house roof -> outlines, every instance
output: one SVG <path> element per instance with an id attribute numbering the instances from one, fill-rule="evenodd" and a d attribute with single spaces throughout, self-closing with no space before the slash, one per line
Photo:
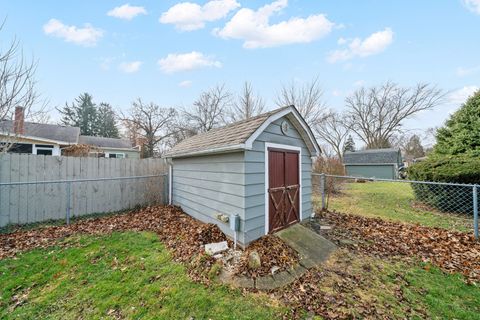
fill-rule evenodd
<path id="1" fill-rule="evenodd" d="M 345 152 L 343 162 L 344 160 L 344 164 L 390 164 L 397 164 L 401 162 L 401 156 L 400 149 L 388 148 L 383 149 L 372 149 L 359 151 L 349 152 L 350 151 Z"/>
<path id="2" fill-rule="evenodd" d="M 313 155 L 320 155 L 320 149 L 310 129 L 294 106 L 287 106 L 244 120 L 240 121 L 193 136 L 182 141 L 166 153 L 165 157 L 171 158 L 196 155 L 218 153 L 252 148 L 253 140 L 272 122 L 284 116 L 289 119 L 299 132 Z"/>
<path id="3" fill-rule="evenodd" d="M 30 122 L 24 122 L 24 127 L 25 133 L 20 136 L 32 138 L 36 138 L 40 140 L 45 139 L 67 144 L 73 144 L 77 143 L 78 137 L 80 133 L 80 128 L 67 126 L 49 124 L 45 124 Z M 4 120 L 0 122 L 0 133 L 6 133 L 10 135 L 14 135 L 13 124 L 13 120 Z"/>
<path id="4" fill-rule="evenodd" d="M 100 148 L 104 148 L 127 149 L 132 149 L 131 141 L 122 139 L 114 138 L 107 138 L 103 137 L 91 136 L 80 135 L 78 143 L 81 144 L 85 144 L 95 146 Z"/>

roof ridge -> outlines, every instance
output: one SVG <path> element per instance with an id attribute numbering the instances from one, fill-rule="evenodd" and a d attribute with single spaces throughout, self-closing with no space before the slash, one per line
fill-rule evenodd
<path id="1" fill-rule="evenodd" d="M 292 107 L 291 105 L 282 107 L 269 111 L 263 113 L 246 119 L 244 119 L 237 121 L 218 127 L 210 129 L 209 131 L 203 132 L 198 133 L 191 137 L 185 139 L 180 142 L 179 143 L 179 144 L 186 140 L 194 137 L 203 136 L 207 134 L 211 134 L 220 130 L 226 129 L 240 124 L 245 123 L 259 119 L 263 117 L 269 116 L 287 108 Z"/>

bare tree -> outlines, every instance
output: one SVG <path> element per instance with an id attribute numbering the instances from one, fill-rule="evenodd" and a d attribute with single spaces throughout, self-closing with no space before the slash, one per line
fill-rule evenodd
<path id="1" fill-rule="evenodd" d="M 284 85 L 277 96 L 275 102 L 280 107 L 294 105 L 305 120 L 310 126 L 314 126 L 317 122 L 321 120 L 325 110 L 325 104 L 323 100 L 323 91 L 319 83 L 318 76 L 310 82 L 300 87 L 296 85 L 293 81 L 288 85 Z"/>
<path id="2" fill-rule="evenodd" d="M 402 122 L 406 119 L 422 111 L 431 109 L 442 103 L 445 97 L 445 93 L 441 90 L 428 84 L 420 83 L 413 87 L 403 87 L 391 82 L 386 82 L 385 84 L 376 87 L 366 88 L 362 87 L 346 98 L 347 118 L 346 116 L 347 124 L 352 131 L 356 133 L 361 140 L 366 144 L 367 149 L 390 147 L 390 138 L 396 133 L 402 133 Z"/>
<path id="3" fill-rule="evenodd" d="M 40 95 L 36 89 L 36 85 L 35 74 L 37 65 L 35 61 L 29 61 L 23 53 L 19 40 L 15 38 L 5 47 L 0 49 L 0 125 L 3 120 L 11 119 L 16 107 L 23 107 L 24 116 L 28 118 L 45 119 L 41 116 L 45 114 L 46 101 L 41 99 Z M 12 134 L 10 142 L 0 145 L 0 152 L 7 150 L 15 140 L 15 134 Z M 5 24 L 5 19 L 0 25 L 0 32 L 2 31 Z"/>
<path id="4" fill-rule="evenodd" d="M 243 86 L 241 94 L 238 96 L 237 101 L 234 102 L 230 112 L 230 118 L 234 121 L 238 121 L 251 118 L 264 112 L 265 108 L 265 103 L 263 99 L 258 95 L 254 94 L 252 86 L 250 82 L 245 82 Z"/>
<path id="5" fill-rule="evenodd" d="M 341 115 L 333 111 L 328 112 L 321 120 L 317 121 L 317 124 L 313 127 L 316 137 L 320 140 L 326 143 L 334 152 L 338 158 L 338 159 L 342 160 L 343 158 L 344 145 L 349 134 L 349 129 L 345 125 Z"/>
<path id="6" fill-rule="evenodd" d="M 172 133 L 168 138 L 169 139 L 164 140 L 162 144 L 164 149 L 170 149 L 183 140 L 197 134 L 197 131 L 187 123 L 183 117 L 177 116 L 173 122 L 172 127 L 173 128 Z"/>
<path id="7" fill-rule="evenodd" d="M 162 142 L 174 134 L 175 130 L 173 126 L 177 113 L 175 109 L 171 108 L 162 108 L 153 102 L 145 103 L 140 98 L 132 103 L 132 106 L 127 115 L 122 115 L 121 120 L 125 124 L 130 136 L 136 136 L 136 139 L 142 139 L 145 145 L 143 157 L 152 157 L 160 152 Z"/>
<path id="8" fill-rule="evenodd" d="M 214 128 L 226 123 L 226 115 L 232 99 L 231 95 L 226 88 L 224 84 L 218 85 L 206 91 L 202 92 L 200 96 L 193 104 L 193 109 L 189 111 L 187 110 L 183 110 L 183 115 L 185 120 L 189 125 L 191 129 L 197 132 L 206 132 Z"/>

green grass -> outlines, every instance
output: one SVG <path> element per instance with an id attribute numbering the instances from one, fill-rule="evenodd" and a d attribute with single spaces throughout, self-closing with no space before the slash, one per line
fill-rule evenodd
<path id="1" fill-rule="evenodd" d="M 330 196 L 328 205 L 329 209 L 333 209 L 342 212 L 362 215 L 368 217 L 378 217 L 391 220 L 412 223 L 417 223 L 425 226 L 446 228 L 461 231 L 467 231 L 471 230 L 473 224 L 472 219 L 466 216 L 442 213 L 427 209 L 415 203 L 413 192 L 409 184 L 405 183 L 379 182 L 369 182 L 365 183 L 345 183 L 341 195 Z"/>
<path id="2" fill-rule="evenodd" d="M 195 319 L 268 319 L 275 318 L 285 310 L 265 296 L 250 294 L 244 297 L 239 291 L 215 284 L 209 287 L 192 282 L 188 277 L 184 265 L 172 262 L 169 254 L 154 233 L 144 233 L 125 232 L 102 236 L 80 236 L 67 238 L 68 245 L 30 251 L 19 255 L 15 258 L 0 260 L 0 319 L 97 319 L 101 318 L 184 319 L 191 317 Z"/>
<path id="3" fill-rule="evenodd" d="M 463 277 L 459 274 L 446 274 L 437 268 L 433 267 L 423 268 L 417 267 L 408 269 L 405 273 L 405 278 L 408 284 L 403 286 L 406 297 L 411 301 L 421 301 L 426 307 L 432 319 L 464 319 L 473 320 L 480 319 L 480 287 L 465 284 Z"/>
<path id="4" fill-rule="evenodd" d="M 421 263 L 413 264 L 400 262 L 353 254 L 341 249 L 334 254 L 328 261 L 325 269 L 321 269 L 323 276 L 318 284 L 323 292 L 329 293 L 338 288 L 343 291 L 339 296 L 350 302 L 344 308 L 357 317 L 361 318 L 357 310 L 363 306 L 375 305 L 378 310 L 382 310 L 387 317 L 401 319 L 426 317 L 430 319 L 453 319 L 480 320 L 480 287 L 466 284 L 461 274 L 447 274 L 435 267 Z M 344 287 L 347 280 L 348 285 Z"/>

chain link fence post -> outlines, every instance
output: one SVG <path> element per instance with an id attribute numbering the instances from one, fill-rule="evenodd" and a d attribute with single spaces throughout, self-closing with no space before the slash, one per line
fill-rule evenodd
<path id="1" fill-rule="evenodd" d="M 326 194 L 326 176 L 323 172 L 320 177 L 320 186 L 322 206 L 322 211 L 326 209 L 325 192 Z"/>
<path id="2" fill-rule="evenodd" d="M 479 233 L 478 214 L 478 194 L 477 185 L 474 185 L 473 188 L 473 205 L 474 225 L 474 236 L 477 241 L 479 238 Z"/>

